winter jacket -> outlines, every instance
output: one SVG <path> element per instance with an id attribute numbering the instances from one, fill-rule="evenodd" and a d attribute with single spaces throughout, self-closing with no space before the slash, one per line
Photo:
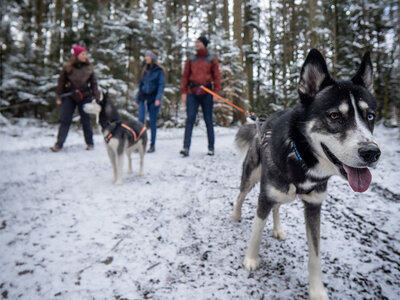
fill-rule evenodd
<path id="1" fill-rule="evenodd" d="M 208 53 L 208 49 L 202 49 L 197 51 L 196 55 L 191 55 L 186 61 L 183 74 L 181 90 L 183 94 L 191 93 L 204 94 L 205 92 L 199 89 L 199 86 L 209 84 L 212 82 L 214 83 L 213 91 L 218 94 L 221 89 L 221 84 L 219 67 L 217 58 Z"/>
<path id="2" fill-rule="evenodd" d="M 62 70 L 59 77 L 57 91 L 56 91 L 58 98 L 62 94 L 69 90 L 74 90 L 78 89 L 82 91 L 91 91 L 92 96 L 97 99 L 99 99 L 99 93 L 98 88 L 97 79 L 94 73 L 93 67 L 85 63 L 80 62 L 73 65 L 72 72 L 68 73 L 65 66 Z"/>
<path id="3" fill-rule="evenodd" d="M 139 90 L 136 99 L 137 103 L 147 100 L 149 104 L 150 103 L 156 100 L 162 100 L 162 98 L 165 86 L 165 78 L 163 70 L 157 65 L 148 65 L 145 71 L 144 75 L 141 79 L 139 85 Z"/>

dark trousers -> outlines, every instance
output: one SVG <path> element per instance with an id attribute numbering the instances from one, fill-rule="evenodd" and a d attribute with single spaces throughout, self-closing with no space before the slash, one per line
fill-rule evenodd
<path id="1" fill-rule="evenodd" d="M 206 124 L 208 139 L 208 150 L 214 149 L 214 141 L 213 114 L 213 99 L 212 95 L 208 94 L 197 95 L 191 94 L 187 94 L 186 107 L 187 113 L 187 117 L 185 129 L 184 140 L 184 148 L 189 149 L 191 144 L 191 139 L 193 128 L 196 118 L 198 111 L 199 105 L 201 105 L 205 122 Z"/>
<path id="2" fill-rule="evenodd" d="M 72 99 L 70 98 L 64 98 L 61 105 L 61 123 L 59 129 L 57 140 L 56 144 L 62 147 L 66 139 L 71 124 L 74 111 L 77 106 L 78 110 L 81 117 L 81 122 L 83 129 L 85 141 L 87 145 L 93 145 L 93 134 L 90 122 L 90 117 L 83 109 L 83 105 L 88 102 L 84 101 L 77 103 Z"/>
<path id="3" fill-rule="evenodd" d="M 156 137 L 157 129 L 157 118 L 161 105 L 157 106 L 156 107 L 155 102 L 152 98 L 149 102 L 149 100 L 145 103 L 145 101 L 140 101 L 139 104 L 139 121 L 144 124 L 146 124 L 145 122 L 146 110 L 146 104 L 147 102 L 147 109 L 149 113 L 149 123 L 151 131 L 151 146 L 155 146 Z"/>

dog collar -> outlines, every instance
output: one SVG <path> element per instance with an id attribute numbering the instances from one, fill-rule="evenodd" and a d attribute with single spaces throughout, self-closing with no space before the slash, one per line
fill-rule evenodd
<path id="1" fill-rule="evenodd" d="M 303 159 L 299 153 L 299 152 L 294 141 L 292 142 L 293 146 L 293 149 L 296 155 L 301 162 L 304 162 Z"/>
<path id="2" fill-rule="evenodd" d="M 293 151 L 296 155 L 299 161 L 302 168 L 305 172 L 309 169 L 307 165 L 304 160 L 300 154 L 296 145 L 294 141 L 292 141 L 292 145 Z"/>

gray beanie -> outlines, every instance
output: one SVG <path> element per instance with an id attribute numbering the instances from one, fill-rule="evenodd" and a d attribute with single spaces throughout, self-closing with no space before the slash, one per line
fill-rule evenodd
<path id="1" fill-rule="evenodd" d="M 157 54 L 156 54 L 152 51 L 151 50 L 147 50 L 145 53 L 145 57 L 146 56 L 152 57 L 150 58 L 154 61 L 152 62 L 157 62 L 158 58 Z"/>

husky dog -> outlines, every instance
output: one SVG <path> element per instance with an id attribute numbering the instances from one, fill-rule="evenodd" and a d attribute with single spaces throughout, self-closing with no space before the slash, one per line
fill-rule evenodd
<path id="1" fill-rule="evenodd" d="M 308 55 L 301 69 L 298 90 L 300 101 L 296 106 L 273 115 L 263 122 L 259 121 L 255 124 L 242 126 L 235 137 L 238 146 L 249 148 L 243 164 L 240 192 L 233 213 L 233 221 L 239 221 L 241 214 L 241 207 L 246 196 L 256 183 L 260 181 L 260 190 L 257 210 L 247 252 L 244 259 L 244 268 L 249 271 L 257 269 L 260 263 L 259 254 L 262 232 L 271 209 L 273 213 L 273 236 L 280 240 L 284 240 L 286 236 L 280 225 L 279 212 L 280 205 L 294 200 L 297 194 L 304 203 L 306 229 L 309 252 L 309 294 L 311 299 L 328 299 L 321 277 L 320 260 L 320 214 L 322 201 L 325 197 L 329 178 L 333 175 L 339 175 L 345 178 L 354 192 L 363 192 L 367 190 L 372 178 L 368 167 L 375 167 L 380 156 L 380 150 L 372 135 L 374 127 L 377 102 L 373 95 L 373 83 L 372 66 L 369 53 L 365 53 L 357 74 L 350 81 L 335 81 L 328 72 L 326 63 L 321 53 L 313 48 Z"/>
<path id="2" fill-rule="evenodd" d="M 94 100 L 90 103 L 85 104 L 84 107 L 85 112 L 96 115 L 96 120 L 101 126 L 107 151 L 112 165 L 114 174 L 114 183 L 118 185 L 122 183 L 123 159 L 123 155 L 126 154 L 128 159 L 128 173 L 132 173 L 131 154 L 133 151 L 138 150 L 140 158 L 140 166 L 139 175 L 143 176 L 143 162 L 147 141 L 146 127 L 138 121 L 134 120 L 130 122 L 122 122 L 121 118 L 116 108 L 108 96 L 108 93 L 102 94 L 99 101 Z"/>

